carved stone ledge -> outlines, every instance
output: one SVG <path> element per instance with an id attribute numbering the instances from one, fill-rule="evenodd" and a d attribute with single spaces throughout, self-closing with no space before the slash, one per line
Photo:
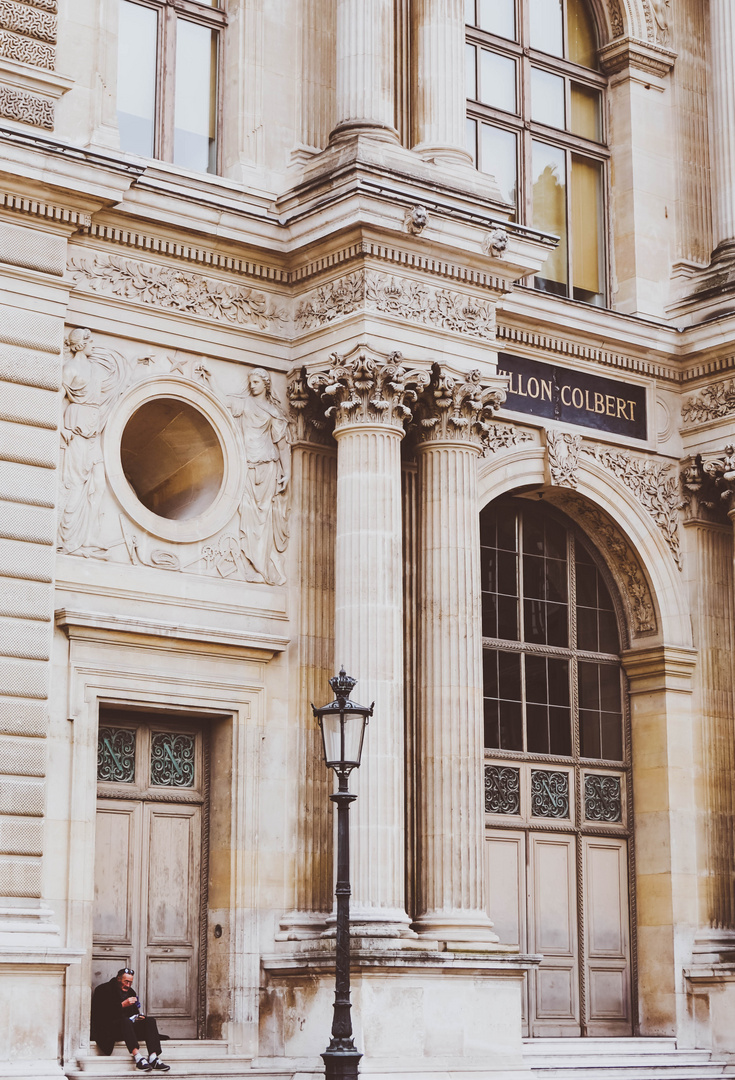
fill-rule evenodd
<path id="1" fill-rule="evenodd" d="M 0 37 L 0 116 L 35 127 L 51 130 L 55 124 L 55 102 L 72 87 L 74 81 L 42 66 L 34 66 L 6 53 L 3 56 L 2 37 Z M 28 55 L 44 47 L 39 42 L 28 42 Z M 5 33 L 4 38 L 9 39 L 13 36 Z"/>
<path id="2" fill-rule="evenodd" d="M 601 67 L 605 74 L 610 75 L 629 70 L 660 78 L 665 77 L 673 68 L 677 54 L 662 44 L 655 44 L 624 36 L 615 39 L 600 49 L 598 55 Z"/>

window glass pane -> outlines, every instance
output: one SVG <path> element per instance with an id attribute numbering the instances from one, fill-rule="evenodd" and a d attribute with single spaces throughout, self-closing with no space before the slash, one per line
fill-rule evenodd
<path id="1" fill-rule="evenodd" d="M 571 754 L 571 722 L 570 710 L 567 708 L 549 707 L 549 741 L 550 753 L 567 756 Z"/>
<path id="2" fill-rule="evenodd" d="M 117 112 L 121 150 L 151 157 L 154 153 L 156 85 L 157 14 L 153 9 L 122 0 L 119 6 L 117 103 Z"/>
<path id="3" fill-rule="evenodd" d="M 601 304 L 603 300 L 602 186 L 602 164 L 577 155 L 572 155 L 571 201 L 572 209 L 572 243 L 574 298 L 590 303 Z"/>
<path id="4" fill-rule="evenodd" d="M 515 40 L 516 36 L 515 23 L 515 0 L 479 0 L 479 26 L 484 30 L 510 40 Z"/>
<path id="5" fill-rule="evenodd" d="M 466 61 L 465 59 L 466 69 L 466 97 L 472 100 L 477 100 L 477 87 L 476 58 L 477 50 L 473 45 L 466 43 L 465 49 Z"/>
<path id="6" fill-rule="evenodd" d="M 565 128 L 565 90 L 563 78 L 538 68 L 532 67 L 531 72 L 531 91 L 532 119 L 543 124 L 561 129 Z"/>
<path id="7" fill-rule="evenodd" d="M 472 26 L 476 25 L 475 6 L 475 0 L 465 0 L 465 20 L 466 24 Z"/>
<path id="8" fill-rule="evenodd" d="M 597 142 L 601 141 L 601 91 L 576 83 L 571 83 L 571 108 L 570 129 L 573 133 Z"/>
<path id="9" fill-rule="evenodd" d="M 583 757 L 599 758 L 601 754 L 600 727 L 600 718 L 598 712 L 580 710 L 580 750 Z"/>
<path id="10" fill-rule="evenodd" d="M 479 101 L 505 111 L 514 113 L 516 109 L 516 64 L 513 59 L 487 50 L 481 50 L 480 65 L 480 94 Z"/>
<path id="11" fill-rule="evenodd" d="M 533 225 L 541 230 L 555 234 L 559 237 L 559 245 L 550 254 L 535 281 L 537 287 L 562 295 L 567 295 L 567 227 L 566 204 L 566 167 L 564 150 L 534 140 L 532 159 L 532 189 Z"/>
<path id="12" fill-rule="evenodd" d="M 481 127 L 481 171 L 494 175 L 504 201 L 515 207 L 517 198 L 517 161 L 516 134 L 484 123 Z"/>
<path id="13" fill-rule="evenodd" d="M 216 168 L 216 56 L 217 34 L 210 28 L 177 18 L 174 142 L 174 163 L 183 167 L 202 172 L 214 172 Z"/>
<path id="14" fill-rule="evenodd" d="M 563 56 L 563 39 L 562 0 L 530 0 L 529 4 L 530 18 L 530 40 L 531 46 L 549 54 L 559 56 Z"/>
<path id="15" fill-rule="evenodd" d="M 593 17 L 586 0 L 567 0 L 567 58 L 572 61 L 588 68 L 597 68 L 597 37 Z"/>
<path id="16" fill-rule="evenodd" d="M 611 760 L 623 760 L 622 730 L 622 717 L 620 713 L 603 713 L 601 715 L 601 757 Z"/>

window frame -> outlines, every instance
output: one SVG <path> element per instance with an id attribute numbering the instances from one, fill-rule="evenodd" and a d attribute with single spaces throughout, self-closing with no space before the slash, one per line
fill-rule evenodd
<path id="1" fill-rule="evenodd" d="M 566 270 L 567 276 L 567 296 L 535 286 L 533 277 L 524 282 L 537 291 L 594 306 L 608 307 L 610 302 L 611 256 L 607 225 L 610 219 L 610 165 L 609 128 L 607 112 L 608 78 L 602 73 L 530 46 L 530 5 L 523 0 L 516 0 L 515 7 L 517 40 L 513 41 L 499 37 L 474 25 L 466 24 L 466 43 L 476 49 L 476 93 L 481 92 L 480 51 L 483 47 L 497 54 L 513 59 L 516 64 L 516 113 L 509 113 L 475 99 L 467 99 L 467 119 L 475 121 L 475 144 L 472 156 L 477 168 L 481 165 L 481 126 L 483 122 L 516 135 L 516 206 L 514 217 L 520 224 L 533 225 L 533 195 L 531 177 L 533 145 L 534 139 L 563 151 L 566 171 L 565 199 L 567 246 Z M 572 191 L 571 176 L 572 158 L 575 154 L 601 165 L 601 218 L 599 240 L 602 250 L 601 265 L 602 289 L 599 303 L 574 297 L 574 269 L 572 223 Z M 531 89 L 532 67 L 564 78 L 565 124 L 569 125 L 571 113 L 571 86 L 573 82 L 600 91 L 600 141 L 592 140 L 566 129 L 553 128 L 531 118 Z M 562 8 L 566 31 L 566 3 Z"/>
<path id="2" fill-rule="evenodd" d="M 217 7 L 195 0 L 126 0 L 130 3 L 153 10 L 157 13 L 156 69 L 155 80 L 153 160 L 164 162 L 177 168 L 186 168 L 175 163 L 173 159 L 175 112 L 176 76 L 176 44 L 177 22 L 179 18 L 216 31 L 215 70 L 215 143 L 214 166 L 201 175 L 220 175 L 222 158 L 221 136 L 222 132 L 224 32 L 228 19 L 223 0 L 218 0 Z"/>

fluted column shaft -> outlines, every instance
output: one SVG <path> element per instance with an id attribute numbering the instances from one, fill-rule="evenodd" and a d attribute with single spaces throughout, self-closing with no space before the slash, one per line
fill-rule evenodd
<path id="1" fill-rule="evenodd" d="M 336 111 L 337 121 L 333 136 L 341 131 L 364 130 L 373 134 L 377 132 L 397 138 L 395 120 L 394 0 L 337 0 L 336 25 L 337 51 L 336 76 Z"/>
<path id="2" fill-rule="evenodd" d="M 337 517 L 335 551 L 335 661 L 359 681 L 354 697 L 365 704 L 375 701 L 374 714 L 366 733 L 361 767 L 352 774 L 351 785 L 358 797 L 352 812 L 352 889 L 351 920 L 355 932 L 386 937 L 412 935 L 405 907 L 405 748 L 404 703 L 401 443 L 418 389 L 429 382 L 428 372 L 406 370 L 397 353 L 387 359 L 360 350 L 349 360 L 332 354 L 328 368 L 310 373 L 308 383 L 327 406 L 326 415 L 334 418 L 337 447 Z"/>
<path id="3" fill-rule="evenodd" d="M 419 912 L 415 930 L 439 938 L 497 940 L 485 909 L 484 873 L 483 740 L 482 705 L 479 508 L 476 489 L 479 447 L 469 442 L 436 440 L 422 444 L 418 451 L 419 557 L 419 675 L 418 696 L 420 780 L 420 869 Z"/>
<path id="4" fill-rule="evenodd" d="M 465 17 L 463 0 L 415 0 L 413 7 L 414 16 L 412 63 L 413 72 L 414 136 L 414 149 L 429 160 L 454 160 L 469 164 L 471 160 L 466 150 L 465 45 Z"/>
<path id="5" fill-rule="evenodd" d="M 727 241 L 735 241 L 735 10 L 731 0 L 710 0 L 710 56 L 712 116 L 712 183 L 713 239 L 715 248 Z"/>
<path id="6" fill-rule="evenodd" d="M 367 693 L 375 702 L 374 719 L 368 727 L 361 768 L 352 783 L 359 797 L 353 808 L 352 922 L 407 923 L 404 896 L 404 795 L 403 608 L 400 446 L 404 430 L 388 425 L 357 424 L 340 428 L 334 435 L 338 439 L 335 633 L 337 662 L 359 680 L 361 702 Z"/>

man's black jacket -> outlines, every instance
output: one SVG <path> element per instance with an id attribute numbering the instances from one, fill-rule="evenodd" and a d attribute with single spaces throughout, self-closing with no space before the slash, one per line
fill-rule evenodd
<path id="1" fill-rule="evenodd" d="M 136 1015 L 140 1009 L 136 991 L 132 987 L 124 991 L 115 976 L 107 982 L 99 985 L 95 988 L 92 998 L 91 1025 L 92 1037 L 97 1043 L 103 1054 L 111 1055 L 115 1042 L 120 1038 L 120 1022 L 123 1018 Z M 122 1001 L 129 997 L 136 997 L 136 1004 L 122 1008 Z"/>

